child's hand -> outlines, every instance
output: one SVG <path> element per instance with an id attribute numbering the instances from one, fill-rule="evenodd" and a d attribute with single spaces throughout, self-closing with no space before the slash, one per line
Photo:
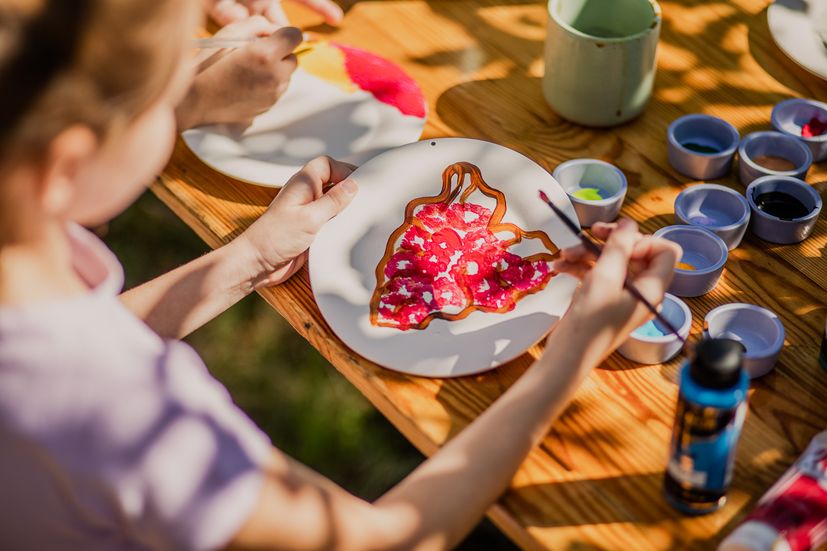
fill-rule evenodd
<path id="1" fill-rule="evenodd" d="M 325 157 L 319 157 L 309 163 L 289 180 L 273 201 L 265 213 L 235 240 L 252 254 L 254 268 L 252 276 L 253 287 L 257 289 L 278 284 L 292 276 L 305 262 L 307 251 L 316 235 L 323 225 L 346 207 L 358 191 L 356 183 L 348 177 L 356 167 Z"/>
<path id="2" fill-rule="evenodd" d="M 218 24 L 225 25 L 243 19 L 252 15 L 262 15 L 266 17 L 272 22 L 280 26 L 289 25 L 288 20 L 281 6 L 280 0 L 205 0 L 208 13 Z M 298 3 L 307 7 L 323 16 L 327 24 L 338 26 L 343 18 L 343 11 L 333 0 L 294 0 Z"/>
<path id="3" fill-rule="evenodd" d="M 292 53 L 302 40 L 302 33 L 294 27 L 279 28 L 260 16 L 256 16 L 229 26 L 215 34 L 217 38 L 245 38 L 258 36 L 262 38 L 242 48 L 232 51 L 219 51 L 200 63 L 200 67 L 188 94 L 176 110 L 179 131 L 207 124 L 236 124 L 247 127 L 256 116 L 270 109 L 283 94 L 297 65 L 296 56 Z"/>
<path id="4" fill-rule="evenodd" d="M 591 228 L 596 237 L 607 240 L 602 253 L 597 260 L 581 246 L 562 251 L 562 258 L 555 263 L 555 268 L 559 271 L 571 274 L 582 279 L 583 283 L 575 297 L 567 317 L 571 317 L 571 321 L 601 341 L 596 347 L 611 351 L 621 344 L 631 332 L 652 317 L 649 311 L 623 287 L 627 273 L 630 280 L 650 303 L 656 306 L 661 304 L 665 293 L 673 277 L 676 265 L 682 254 L 680 247 L 673 242 L 639 234 L 636 222 L 623 218 L 618 224 L 597 224 Z"/>

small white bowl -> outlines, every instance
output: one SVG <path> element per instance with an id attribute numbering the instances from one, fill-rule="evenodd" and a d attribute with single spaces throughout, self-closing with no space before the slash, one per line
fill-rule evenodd
<path id="1" fill-rule="evenodd" d="M 617 218 L 627 191 L 627 182 L 623 172 L 610 163 L 594 159 L 573 159 L 562 163 L 555 169 L 552 175 L 560 184 L 566 192 L 575 209 L 580 225 L 588 228 L 597 222 L 612 222 Z M 598 188 L 604 198 L 597 200 L 589 200 L 578 197 L 574 194 L 585 188 Z"/>
<path id="2" fill-rule="evenodd" d="M 683 250 L 683 256 L 679 262 L 689 265 L 695 269 L 688 269 L 680 267 L 675 269 L 675 275 L 669 288 L 669 292 L 681 297 L 696 297 L 710 292 L 718 283 L 728 257 L 728 246 L 718 235 L 703 227 L 688 225 L 674 225 L 661 228 L 655 232 L 653 236 L 663 238 L 679 244 Z"/>
<path id="3" fill-rule="evenodd" d="M 751 378 L 760 377 L 772 370 L 784 345 L 785 331 L 782 323 L 776 314 L 769 310 L 755 305 L 743 303 L 731 303 L 715 308 L 706 315 L 704 322 L 704 336 L 708 338 L 729 338 L 739 342 L 745 347 L 744 368 Z"/>
<path id="4" fill-rule="evenodd" d="M 740 243 L 747 229 L 750 218 L 750 208 L 746 198 L 741 194 L 727 187 L 715 184 L 698 184 L 682 191 L 675 200 L 674 207 L 676 220 L 680 224 L 694 225 L 706 228 L 723 239 L 729 250 L 736 248 Z"/>
<path id="5" fill-rule="evenodd" d="M 618 352 L 624 357 L 635 362 L 648 365 L 663 363 L 671 359 L 680 352 L 684 344 L 672 333 L 656 319 L 651 322 L 662 336 L 651 336 L 639 333 L 641 328 L 636 329 L 622 345 L 618 348 Z M 688 336 L 691 328 L 692 314 L 686 303 L 675 296 L 667 293 L 664 298 L 660 313 L 675 327 L 685 340 Z"/>

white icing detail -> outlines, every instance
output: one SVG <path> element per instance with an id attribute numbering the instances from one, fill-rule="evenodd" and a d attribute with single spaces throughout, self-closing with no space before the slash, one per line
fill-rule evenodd
<path id="1" fill-rule="evenodd" d="M 470 275 L 474 275 L 478 273 L 478 266 L 476 262 L 468 262 L 467 265 L 467 273 Z"/>

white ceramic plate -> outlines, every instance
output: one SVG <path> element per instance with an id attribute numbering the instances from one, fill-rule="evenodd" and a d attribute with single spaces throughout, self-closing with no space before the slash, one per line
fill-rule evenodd
<path id="1" fill-rule="evenodd" d="M 543 230 L 560 249 L 574 245 L 579 241 L 538 197 L 540 188 L 573 220 L 577 220 L 574 210 L 562 188 L 547 171 L 526 157 L 496 144 L 471 139 L 448 138 L 417 142 L 383 153 L 360 167 L 353 175 L 359 186 L 359 192 L 350 205 L 321 230 L 310 250 L 309 269 L 313 292 L 322 314 L 336 335 L 357 353 L 382 366 L 405 373 L 430 377 L 451 377 L 475 374 L 498 366 L 518 356 L 542 338 L 567 309 L 577 283 L 575 279 L 565 275 L 554 276 L 543 290 L 522 298 L 511 312 L 489 313 L 477 311 L 458 321 L 434 320 L 423 330 L 373 326 L 370 319 L 370 301 L 377 284 L 375 271 L 384 254 L 390 235 L 403 223 L 406 205 L 415 198 L 439 195 L 442 185 L 442 172 L 453 163 L 467 161 L 477 166 L 488 185 L 504 193 L 508 208 L 502 221 L 516 224 L 524 231 Z M 537 239 L 527 239 L 509 250 L 524 257 L 544 250 Z"/>
<path id="2" fill-rule="evenodd" d="M 827 79 L 827 51 L 819 35 L 815 32 L 814 23 L 816 17 L 821 15 L 827 8 L 827 0 L 776 0 L 768 9 L 767 13 L 769 30 L 775 42 L 783 52 L 800 66 L 823 79 Z"/>
<path id="3" fill-rule="evenodd" d="M 280 187 L 308 161 L 320 155 L 325 155 L 357 165 L 386 150 L 418 140 L 426 121 L 426 104 L 417 84 L 396 65 L 364 50 L 321 43 L 312 52 L 303 56 L 286 92 L 271 110 L 257 117 L 246 131 L 230 125 L 213 125 L 183 132 L 183 140 L 200 159 L 215 170 L 246 182 L 271 187 Z M 395 106 L 392 92 L 397 84 L 406 95 Z M 377 95 L 365 90 L 378 90 Z"/>

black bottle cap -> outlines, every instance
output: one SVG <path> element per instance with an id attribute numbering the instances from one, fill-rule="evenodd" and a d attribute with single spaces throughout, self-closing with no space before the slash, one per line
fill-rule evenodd
<path id="1" fill-rule="evenodd" d="M 733 387 L 739 382 L 743 368 L 743 360 L 744 348 L 742 344 L 732 339 L 705 339 L 698 344 L 695 350 L 695 356 L 690 365 L 690 375 L 699 385 L 710 388 L 721 389 Z"/>

